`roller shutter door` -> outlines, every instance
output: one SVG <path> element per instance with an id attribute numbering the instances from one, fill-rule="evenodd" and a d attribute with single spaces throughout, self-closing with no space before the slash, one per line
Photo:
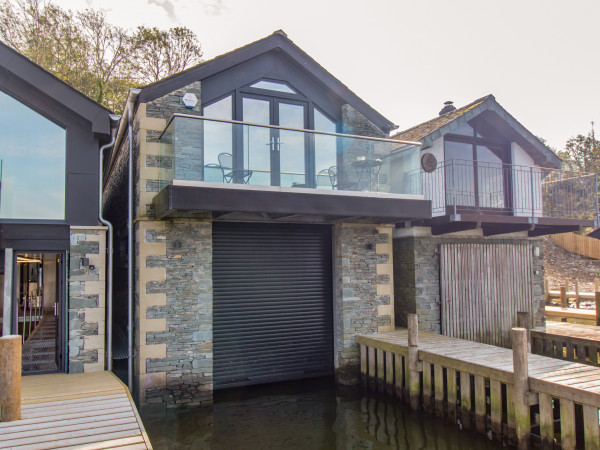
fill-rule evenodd
<path id="1" fill-rule="evenodd" d="M 213 223 L 213 290 L 214 294 L 213 317 L 214 389 L 320 376 L 333 373 L 333 312 L 332 295 L 331 228 L 327 226 L 278 224 Z"/>

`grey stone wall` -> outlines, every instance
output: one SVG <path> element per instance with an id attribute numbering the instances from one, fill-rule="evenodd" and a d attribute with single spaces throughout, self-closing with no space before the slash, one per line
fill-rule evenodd
<path id="1" fill-rule="evenodd" d="M 337 224 L 335 228 L 335 264 L 336 296 L 335 311 L 336 379 L 341 384 L 354 384 L 358 382 L 360 362 L 360 351 L 355 339 L 357 335 L 391 331 L 393 323 L 391 263 L 391 240 L 392 226 L 385 226 L 350 224 Z"/>
<path id="2" fill-rule="evenodd" d="M 68 367 L 69 373 L 78 373 L 98 371 L 104 370 L 105 353 L 105 275 L 106 229 L 102 227 L 72 227 L 70 239 L 69 284 L 68 315 L 69 313 L 68 330 L 69 334 L 68 345 L 69 362 Z M 89 266 L 81 266 L 81 258 L 89 258 Z"/>
<path id="3" fill-rule="evenodd" d="M 439 266 L 439 248 L 442 243 L 501 244 L 526 244 L 532 246 L 533 270 L 532 282 L 533 286 L 533 326 L 539 326 L 545 324 L 544 288 L 543 247 L 539 239 L 458 237 L 430 236 L 408 236 L 394 239 L 393 253 L 394 265 L 394 283 L 395 321 L 397 327 L 406 327 L 407 314 L 412 313 L 418 314 L 419 320 L 419 328 L 424 331 L 441 334 L 441 323 L 440 308 L 441 292 Z"/>
<path id="4" fill-rule="evenodd" d="M 161 281 L 146 281 L 146 294 L 166 294 L 166 304 L 141 308 L 139 313 L 144 314 L 140 319 L 164 323 L 164 329 L 145 332 L 145 347 L 165 345 L 167 351 L 164 357 L 145 358 L 145 374 L 165 373 L 165 385 L 146 388 L 144 394 L 146 404 L 162 404 L 168 407 L 207 405 L 212 403 L 212 228 L 211 222 L 188 219 L 174 219 L 166 222 L 162 230 L 149 229 L 146 233 L 146 244 L 160 243 L 166 245 L 166 253 L 162 255 L 149 255 L 145 257 L 145 270 L 164 269 L 166 273 L 165 279 Z M 148 279 L 142 272 L 141 277 L 144 281 Z"/>
<path id="5" fill-rule="evenodd" d="M 146 103 L 146 117 L 164 119 L 168 121 L 175 113 L 190 114 L 200 114 L 201 108 L 201 82 L 197 81 L 157 99 L 153 101 Z M 196 95 L 198 99 L 198 104 L 192 109 L 187 108 L 180 99 L 187 93 L 192 93 Z"/>

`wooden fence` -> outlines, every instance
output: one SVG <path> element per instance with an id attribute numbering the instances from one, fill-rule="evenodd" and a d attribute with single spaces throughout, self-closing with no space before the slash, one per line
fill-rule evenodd
<path id="1" fill-rule="evenodd" d="M 522 328 L 513 330 L 513 350 L 427 333 L 418 334 L 416 316 L 409 314 L 409 330 L 399 330 L 389 333 L 357 337 L 361 352 L 361 378 L 368 389 L 399 398 L 409 403 L 412 409 L 422 409 L 439 417 L 445 417 L 467 429 L 471 429 L 524 449 L 535 443 L 543 448 L 554 448 L 558 443 L 563 450 L 579 448 L 600 449 L 600 432 L 599 421 L 600 393 L 596 390 L 600 376 L 600 369 L 527 353 L 527 331 Z"/>
<path id="2" fill-rule="evenodd" d="M 528 244 L 473 244 L 449 243 L 440 245 L 441 311 L 442 333 L 445 335 L 503 347 L 510 347 L 511 343 L 510 331 L 516 322 L 517 311 L 525 311 L 534 314 L 532 273 L 532 247 Z"/>
<path id="3" fill-rule="evenodd" d="M 593 238 L 572 233 L 562 233 L 560 234 L 550 235 L 550 238 L 561 247 L 570 252 L 573 253 L 595 259 L 600 259 L 600 240 Z"/>

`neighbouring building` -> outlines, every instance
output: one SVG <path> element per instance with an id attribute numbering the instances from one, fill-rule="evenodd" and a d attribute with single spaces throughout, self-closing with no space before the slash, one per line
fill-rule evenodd
<path id="1" fill-rule="evenodd" d="M 105 370 L 105 320 L 106 228 L 99 225 L 99 148 L 110 141 L 111 118 L 110 112 L 15 51 L 0 42 L 0 128 L 2 136 L 0 151 L 0 271 L 4 295 L 0 297 L 1 326 L 4 335 L 19 334 L 23 336 L 23 373 L 64 372 L 75 373 Z"/>
<path id="2" fill-rule="evenodd" d="M 392 237 L 396 222 L 430 217 L 431 206 L 408 181 L 409 172 L 418 168 L 419 145 L 386 139 L 395 126 L 348 89 L 280 32 L 131 93 L 112 156 L 106 166 L 105 205 L 116 230 L 115 254 L 124 256 L 116 265 L 116 315 L 126 318 L 127 298 L 126 274 L 128 170 L 130 144 L 133 156 L 134 324 L 134 395 L 141 405 L 203 405 L 212 403 L 213 389 L 332 374 L 344 385 L 358 381 L 359 353 L 355 335 L 391 330 L 394 325 L 394 293 L 392 271 Z"/>
<path id="3" fill-rule="evenodd" d="M 396 139 L 422 142 L 420 149 L 421 167 L 414 172 L 415 183 L 420 185 L 425 198 L 431 201 L 432 217 L 424 220 L 414 220 L 399 224 L 394 233 L 394 276 L 396 325 L 405 326 L 407 313 L 417 313 L 422 330 L 503 346 L 510 346 L 510 329 L 517 324 L 517 311 L 529 312 L 534 327 L 545 323 L 543 249 L 539 236 L 578 230 L 587 226 L 598 226 L 597 207 L 597 179 L 595 174 L 561 171 L 561 160 L 536 137 L 518 122 L 490 95 L 457 109 L 449 101 L 435 118 L 394 135 Z"/>

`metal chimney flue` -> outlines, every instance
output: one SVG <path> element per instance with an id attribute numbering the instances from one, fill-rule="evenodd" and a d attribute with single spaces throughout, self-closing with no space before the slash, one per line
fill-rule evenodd
<path id="1" fill-rule="evenodd" d="M 440 116 L 456 110 L 456 107 L 453 106 L 453 101 L 448 101 L 444 102 L 444 107 L 440 110 L 439 114 Z"/>

